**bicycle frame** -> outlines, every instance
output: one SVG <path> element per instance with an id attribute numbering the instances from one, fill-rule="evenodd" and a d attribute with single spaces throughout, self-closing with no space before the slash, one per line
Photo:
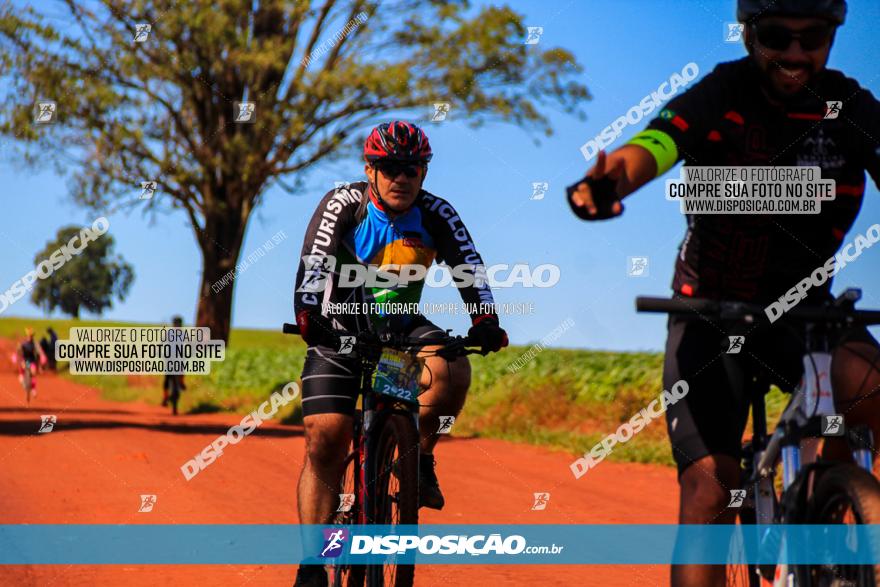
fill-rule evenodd
<path id="1" fill-rule="evenodd" d="M 24 381 L 28 381 L 31 388 L 33 388 L 33 382 L 36 375 L 36 363 L 26 359 L 23 362 L 23 367 L 20 367 L 22 376 Z"/>
<path id="2" fill-rule="evenodd" d="M 486 354 L 481 350 L 466 347 L 477 346 L 467 337 L 451 337 L 448 330 L 445 336 L 436 338 L 411 338 L 391 333 L 362 333 L 357 336 L 364 338 L 360 341 L 345 340 L 347 351 L 357 350 L 353 357 L 360 361 L 360 377 L 358 394 L 361 399 L 361 418 L 353 417 L 353 451 L 347 455 L 344 463 L 347 471 L 350 458 L 357 458 L 356 468 L 353 478 L 356 516 L 337 508 L 337 523 L 365 525 L 379 523 L 386 524 L 387 520 L 376 520 L 375 512 L 379 509 L 375 489 L 378 479 L 367 479 L 369 473 L 378 471 L 376 460 L 383 447 L 378 445 L 387 421 L 391 417 L 406 414 L 412 419 L 413 428 L 407 427 L 408 442 L 414 442 L 413 450 L 419 450 L 419 406 L 414 384 L 419 373 L 414 372 L 414 365 L 410 365 L 404 388 L 391 389 L 383 384 L 382 389 L 391 395 L 374 390 L 373 377 L 380 364 L 384 349 L 415 355 L 426 347 L 438 347 L 434 354 L 449 359 L 475 353 Z M 353 567 L 366 566 L 369 570 L 365 577 L 367 585 L 382 584 L 381 575 L 376 576 L 377 565 L 343 565 Z M 410 500 L 406 517 L 413 517 L 414 521 L 405 523 L 417 523 L 418 502 Z M 409 460 L 408 475 L 414 474 L 411 466 L 415 466 L 415 478 L 408 477 L 412 484 L 418 477 L 419 459 Z M 281 330 L 286 334 L 299 334 L 298 325 L 285 323 Z M 342 337 L 351 335 L 343 331 L 335 331 L 343 345 Z M 394 473 L 393 469 L 382 473 L 390 475 Z M 342 489 L 347 487 L 344 475 Z M 407 392 L 396 397 L 394 393 Z M 341 577 L 335 574 L 334 582 Z"/>
<path id="3" fill-rule="evenodd" d="M 413 420 L 417 431 L 419 422 L 418 416 L 419 406 L 412 404 L 408 404 L 377 393 L 372 389 L 372 377 L 375 370 L 375 362 L 364 361 L 361 378 L 360 395 L 362 402 L 362 415 L 360 423 L 356 418 L 354 424 L 354 438 L 358 443 L 360 468 L 358 473 L 360 505 L 358 516 L 358 524 L 369 524 L 374 522 L 368 519 L 367 512 L 373 512 L 374 496 L 369 489 L 369 484 L 375 484 L 375 479 L 367 481 L 367 471 L 371 470 L 375 456 L 374 435 L 376 430 L 381 430 L 388 416 L 401 405 L 405 405 L 407 409 L 413 416 Z"/>
<path id="4" fill-rule="evenodd" d="M 808 475 L 816 468 L 818 440 L 822 438 L 821 418 L 834 413 L 834 396 L 830 372 L 831 358 L 827 336 L 816 337 L 809 333 L 803 358 L 804 374 L 780 417 L 772 436 L 767 436 L 766 408 L 763 388 L 751 397 L 753 435 L 749 445 L 751 449 L 745 459 L 746 478 L 742 487 L 752 487 L 752 502 L 755 514 L 755 523 L 763 526 L 788 522 L 782 518 L 787 514 L 786 507 L 796 503 L 801 512 L 809 495 L 808 491 L 792 490 L 792 486 L 804 475 Z M 855 462 L 871 474 L 873 464 L 873 445 L 870 429 L 861 426 L 862 431 L 846 430 Z M 781 560 L 772 568 L 762 567 L 760 575 L 773 581 L 773 585 L 788 585 L 789 566 L 785 561 L 786 544 L 784 539 L 778 546 Z M 782 493 L 778 499 L 775 487 L 776 469 L 782 465 Z"/>
<path id="5" fill-rule="evenodd" d="M 833 388 L 829 372 L 818 369 L 808 370 L 807 365 L 820 365 L 827 369 L 830 365 L 831 354 L 825 350 L 814 352 L 813 337 L 808 337 L 807 350 L 804 356 L 805 374 L 783 412 L 772 436 L 768 440 L 766 432 L 766 411 L 763 394 L 752 398 L 753 431 L 752 444 L 753 458 L 746 484 L 754 484 L 756 499 L 755 507 L 757 523 L 772 523 L 776 518 L 775 503 L 762 498 L 768 489 L 772 490 L 776 470 L 781 464 L 783 476 L 783 491 L 788 490 L 802 472 L 816 460 L 816 443 L 810 443 L 806 451 L 802 445 L 804 440 L 825 438 L 821 432 L 821 417 L 833 415 L 828 409 L 829 404 L 833 409 Z M 852 448 L 853 458 L 858 465 L 870 473 L 873 466 L 873 443 L 869 429 L 862 432 L 848 431 L 847 438 Z M 828 394 L 829 403 L 817 401 L 813 406 L 809 405 L 810 396 L 814 395 L 818 398 Z M 821 337 L 822 349 L 828 349 L 827 337 Z"/>
<path id="6" fill-rule="evenodd" d="M 861 297 L 861 290 L 849 289 L 837 298 L 814 307 L 791 308 L 787 313 L 791 324 L 802 324 L 805 328 L 803 364 L 805 374 L 791 397 L 772 435 L 768 437 L 765 399 L 766 381 L 747 386 L 752 413 L 753 437 L 744 447 L 744 487 L 753 489 L 751 496 L 744 492 L 748 501 L 740 515 L 741 523 L 762 525 L 801 523 L 810 519 L 809 505 L 814 489 L 815 472 L 834 469 L 837 465 L 817 459 L 819 439 L 832 434 L 821 425 L 823 417 L 835 415 L 834 397 L 830 373 L 832 342 L 837 334 L 855 325 L 880 325 L 880 310 L 855 310 L 854 305 Z M 745 302 L 680 297 L 666 298 L 638 297 L 636 301 L 637 311 L 663 313 L 691 319 L 707 319 L 736 324 L 753 324 L 765 322 L 765 307 Z M 759 577 L 775 581 L 773 585 L 790 585 L 788 548 L 784 536 L 779 544 L 761 544 L 779 554 L 774 563 L 758 566 L 758 575 L 749 577 L 749 585 L 756 585 Z M 846 430 L 855 463 L 870 474 L 872 470 L 873 439 L 868 428 Z M 776 470 L 781 464 L 783 488 L 778 498 L 774 482 Z M 795 565 L 795 573 L 802 573 L 805 565 Z M 757 537 L 760 544 L 772 534 Z M 724 362 L 734 360 L 725 353 Z"/>

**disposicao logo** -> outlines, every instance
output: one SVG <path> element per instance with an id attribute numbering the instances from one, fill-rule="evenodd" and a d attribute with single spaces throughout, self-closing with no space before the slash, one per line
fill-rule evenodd
<path id="1" fill-rule="evenodd" d="M 334 558 L 339 556 L 344 550 L 343 546 L 349 537 L 349 530 L 340 528 L 328 528 L 323 530 L 324 540 L 324 545 L 320 554 L 321 558 Z"/>

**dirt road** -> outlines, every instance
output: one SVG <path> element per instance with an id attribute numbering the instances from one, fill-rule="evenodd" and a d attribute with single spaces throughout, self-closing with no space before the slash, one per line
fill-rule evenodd
<path id="1" fill-rule="evenodd" d="M 139 403 L 103 402 L 96 390 L 57 377 L 39 375 L 37 396 L 29 407 L 3 350 L 0 378 L 0 523 L 155 524 L 297 524 L 295 488 L 302 461 L 304 444 L 301 428 L 266 423 L 187 483 L 179 467 L 240 419 L 218 414 L 172 417 L 164 409 Z M 443 512 L 421 510 L 424 523 L 675 523 L 676 488 L 673 468 L 604 462 L 578 481 L 569 472 L 570 456 L 545 449 L 493 440 L 449 438 L 437 448 L 438 474 L 447 501 Z M 292 586 L 295 566 L 203 566 L 43 565 L 37 566 L 0 566 L 0 585 L 65 587 L 70 585 L 113 586 L 194 585 L 200 587 L 242 585 L 253 586 Z M 421 586 L 528 585 L 649 586 L 666 584 L 667 568 L 658 566 L 461 566 L 435 565 L 418 567 L 415 582 Z M 552 495 L 546 511 L 531 511 L 534 491 L 548 491 Z M 52 433 L 37 434 L 43 413 L 58 416 Z M 157 495 L 153 512 L 138 512 L 141 494 Z"/>

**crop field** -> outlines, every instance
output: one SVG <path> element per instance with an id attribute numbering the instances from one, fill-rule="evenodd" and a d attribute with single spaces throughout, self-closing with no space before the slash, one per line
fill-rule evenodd
<path id="1" fill-rule="evenodd" d="M 662 353 L 630 353 L 546 348 L 517 370 L 510 367 L 530 347 L 514 346 L 492 355 L 470 357 L 474 373 L 467 403 L 453 430 L 456 435 L 498 438 L 554 448 L 575 455 L 583 454 L 653 400 L 661 391 Z M 180 407 L 183 413 L 233 412 L 246 414 L 291 380 L 298 382 L 306 350 L 300 338 L 263 330 L 234 329 L 224 362 L 214 362 L 209 376 L 188 376 Z M 58 366 L 64 377 L 101 389 L 104 398 L 119 401 L 140 401 L 157 406 L 161 401 L 161 376 L 73 376 L 64 372 L 66 362 Z M 617 445 L 608 459 L 620 461 L 672 464 L 663 417 L 653 421 L 628 443 Z M 53 326 L 61 339 L 66 339 L 70 326 L 146 326 L 150 324 L 8 318 L 0 320 L 0 338 L 21 339 L 26 325 L 34 328 L 38 340 L 48 326 Z M 302 423 L 299 401 L 279 411 L 281 422 L 293 424 Z M 768 414 L 775 419 L 784 405 L 785 396 L 775 388 L 768 397 Z"/>

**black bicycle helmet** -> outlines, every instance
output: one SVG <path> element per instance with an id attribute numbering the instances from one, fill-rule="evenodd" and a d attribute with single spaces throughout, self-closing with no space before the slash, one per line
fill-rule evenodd
<path id="1" fill-rule="evenodd" d="M 847 10 L 846 0 L 737 0 L 737 19 L 741 22 L 748 22 L 763 16 L 796 16 L 825 18 L 837 25 L 843 25 Z"/>

